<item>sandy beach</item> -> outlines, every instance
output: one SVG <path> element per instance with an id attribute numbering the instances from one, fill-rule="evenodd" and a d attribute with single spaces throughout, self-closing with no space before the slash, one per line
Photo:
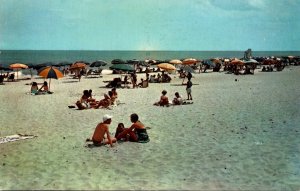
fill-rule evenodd
<path id="1" fill-rule="evenodd" d="M 163 107 L 153 106 L 154 102 L 158 101 L 162 90 L 168 90 L 167 96 L 172 100 L 176 91 L 186 98 L 185 86 L 180 85 L 183 80 L 173 73 L 171 83 L 150 83 L 148 88 L 128 89 L 117 89 L 122 104 L 110 110 L 102 109 L 79 110 L 67 108 L 80 98 L 84 89 L 92 89 L 94 97 L 98 100 L 111 89 L 103 88 L 105 80 L 110 80 L 120 75 L 105 75 L 101 78 L 82 78 L 81 81 L 67 77 L 57 80 L 51 80 L 51 95 L 29 95 L 30 85 L 25 84 L 34 81 L 42 83 L 44 79 L 22 80 L 15 82 L 7 82 L 0 86 L 1 111 L 0 109 L 0 137 L 19 133 L 38 136 L 36 138 L 0 144 L 0 189 L 52 189 L 129 190 L 133 189 L 144 190 L 282 190 L 300 190 L 300 87 L 300 67 L 288 66 L 281 72 L 262 72 L 258 69 L 254 75 L 234 75 L 221 72 L 195 73 L 192 78 L 193 84 L 200 84 L 192 86 L 193 104 L 180 106 Z M 102 119 L 103 114 L 109 114 L 113 116 L 110 130 L 113 135 L 118 123 L 123 122 L 126 127 L 131 126 L 129 115 L 136 112 L 142 121 L 149 129 L 150 142 L 144 144 L 126 142 L 117 144 L 112 148 L 105 146 L 94 148 L 86 147 L 85 139 L 92 136 L 95 127 Z M 138 79 L 145 78 L 145 74 L 139 74 Z"/>

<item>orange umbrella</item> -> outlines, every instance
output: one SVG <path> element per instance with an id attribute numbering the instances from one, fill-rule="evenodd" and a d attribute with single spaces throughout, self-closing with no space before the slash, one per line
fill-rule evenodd
<path id="1" fill-rule="evenodd" d="M 81 69 L 86 67 L 86 64 L 82 62 L 77 62 L 73 64 L 70 66 L 71 71 L 73 69 Z"/>
<path id="2" fill-rule="evenodd" d="M 184 62 L 181 62 L 185 65 L 190 65 L 194 64 L 198 62 L 198 60 L 193 58 L 188 58 L 182 61 Z"/>
<path id="3" fill-rule="evenodd" d="M 176 68 L 172 65 L 168 63 L 160 63 L 162 64 L 158 64 L 157 67 L 161 68 L 159 69 L 170 70 L 176 70 Z"/>
<path id="4" fill-rule="evenodd" d="M 45 78 L 50 78 L 49 83 L 49 91 L 50 89 L 51 78 L 58 79 L 64 77 L 63 73 L 58 69 L 55 67 L 50 66 L 46 67 L 39 72 L 39 75 Z"/>
<path id="5" fill-rule="evenodd" d="M 17 80 L 18 78 L 18 70 L 20 69 L 24 69 L 28 68 L 28 66 L 24 64 L 18 63 L 13 63 L 15 64 L 11 64 L 10 67 L 12 69 L 17 69 Z"/>
<path id="6" fill-rule="evenodd" d="M 233 59 L 231 62 L 233 64 L 238 65 L 242 65 L 245 63 L 241 60 L 237 59 Z"/>

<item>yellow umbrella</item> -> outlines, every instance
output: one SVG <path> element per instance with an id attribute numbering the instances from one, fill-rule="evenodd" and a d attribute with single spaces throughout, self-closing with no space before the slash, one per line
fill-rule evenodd
<path id="1" fill-rule="evenodd" d="M 24 64 L 20 63 L 13 63 L 15 64 L 11 64 L 9 67 L 12 69 L 17 69 L 17 80 L 18 78 L 18 70 L 20 69 L 24 69 L 28 68 L 28 66 Z"/>
<path id="2" fill-rule="evenodd" d="M 159 69 L 170 70 L 176 70 L 176 68 L 172 65 L 168 63 L 160 63 L 162 64 L 158 64 L 157 67 L 161 68 Z"/>
<path id="3" fill-rule="evenodd" d="M 168 62 L 171 64 L 182 64 L 182 61 L 177 59 L 174 59 Z"/>

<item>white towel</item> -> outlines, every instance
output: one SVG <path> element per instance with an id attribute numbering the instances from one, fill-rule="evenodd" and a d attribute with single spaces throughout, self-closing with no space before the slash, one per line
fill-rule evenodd
<path id="1" fill-rule="evenodd" d="M 16 134 L 14 135 L 7 136 L 3 137 L 0 137 L 0 144 L 4 143 L 17 141 L 21 140 L 34 138 L 38 136 L 32 135 L 26 135 L 20 134 Z"/>

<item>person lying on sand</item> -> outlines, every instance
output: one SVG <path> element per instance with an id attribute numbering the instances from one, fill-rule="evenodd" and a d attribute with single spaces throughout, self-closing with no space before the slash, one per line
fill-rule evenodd
<path id="1" fill-rule="evenodd" d="M 117 134 L 116 139 L 119 140 L 135 142 L 139 142 L 143 143 L 151 141 L 150 140 L 145 127 L 144 124 L 139 121 L 139 116 L 135 113 L 134 113 L 130 115 L 130 119 L 133 124 L 132 123 L 131 127 L 127 128 L 122 127 L 122 125 L 118 126 L 116 134 Z"/>
<path id="2" fill-rule="evenodd" d="M 104 94 L 104 99 L 100 100 L 93 108 L 97 109 L 100 108 L 107 108 L 111 105 L 111 101 L 110 97 L 106 94 Z"/>
<path id="3" fill-rule="evenodd" d="M 160 97 L 160 101 L 155 103 L 154 104 L 154 105 L 161 106 L 169 106 L 169 101 L 167 95 L 166 97 L 167 91 L 165 90 L 162 91 L 162 96 Z"/>
<path id="4" fill-rule="evenodd" d="M 109 129 L 109 125 L 110 125 L 112 120 L 112 116 L 111 116 L 107 114 L 103 116 L 103 122 L 99 123 L 96 127 L 94 133 L 92 137 L 92 141 L 95 146 L 99 146 L 107 144 L 110 144 L 111 147 L 113 147 L 113 143 L 117 142 L 116 141 L 116 138 L 112 137 L 110 137 Z M 88 141 L 90 141 L 90 139 L 85 140 Z M 108 138 L 105 138 L 105 134 L 106 136 Z"/>

